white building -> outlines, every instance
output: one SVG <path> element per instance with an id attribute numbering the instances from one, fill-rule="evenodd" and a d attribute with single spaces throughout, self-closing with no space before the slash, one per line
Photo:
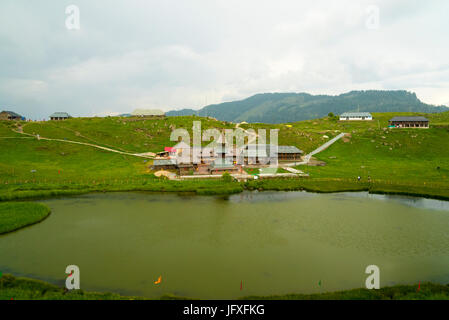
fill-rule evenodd
<path id="1" fill-rule="evenodd" d="M 157 109 L 153 110 L 141 109 L 137 109 L 133 111 L 131 115 L 133 116 L 148 117 L 160 116 L 164 116 L 166 114 L 161 110 Z"/>
<path id="2" fill-rule="evenodd" d="M 373 120 L 373 118 L 371 114 L 367 112 L 348 112 L 340 115 L 340 121 L 348 121 L 355 120 L 359 121 L 363 120 L 364 121 L 368 121 Z"/>

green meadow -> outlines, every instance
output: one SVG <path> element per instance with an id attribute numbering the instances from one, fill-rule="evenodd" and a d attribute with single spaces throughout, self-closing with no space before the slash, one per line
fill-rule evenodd
<path id="1" fill-rule="evenodd" d="M 153 160 L 114 153 L 88 146 L 58 141 L 39 140 L 12 131 L 17 128 L 18 123 L 0 121 L 0 182 L 0 200 L 10 200 L 31 197 L 41 197 L 100 191 L 146 190 L 153 191 L 181 191 L 202 193 L 235 193 L 244 189 L 275 190 L 305 190 L 325 192 L 366 190 L 379 193 L 396 193 L 426 196 L 445 199 L 449 197 L 449 112 L 432 114 L 400 113 L 375 113 L 373 121 L 341 122 L 335 117 L 304 121 L 288 124 L 253 124 L 241 125 L 247 129 L 279 129 L 279 144 L 294 145 L 308 153 L 343 131 L 350 135 L 314 157 L 318 160 L 325 162 L 326 166 L 298 166 L 297 168 L 310 174 L 310 178 L 301 178 L 249 181 L 245 183 L 200 180 L 184 181 L 170 181 L 155 178 L 150 169 Z M 124 151 L 135 152 L 157 152 L 175 143 L 170 140 L 170 131 L 175 128 L 191 129 L 193 121 L 202 120 L 202 130 L 210 128 L 225 129 L 235 128 L 234 124 L 194 116 L 160 118 L 159 119 L 121 118 L 116 117 L 76 119 L 58 122 L 39 122 L 21 123 L 24 132 L 50 138 L 92 143 Z M 431 120 L 431 129 L 388 129 L 388 119 L 397 115 L 424 115 Z M 356 181 L 359 175 L 362 181 Z"/>
<path id="2" fill-rule="evenodd" d="M 25 278 L 19 278 L 5 273 L 0 279 L 0 300 L 140 300 L 143 298 L 133 297 L 127 297 L 112 293 L 107 293 L 85 292 L 81 290 L 68 291 L 55 285 L 47 283 L 43 281 Z"/>
<path id="3" fill-rule="evenodd" d="M 347 131 L 351 136 L 338 142 L 326 150 L 316 155 L 317 159 L 326 162 L 326 167 L 308 167 L 305 171 L 317 179 L 327 179 L 337 181 L 356 181 L 359 175 L 361 179 L 361 184 L 365 183 L 369 185 L 372 191 L 382 192 L 405 193 L 420 195 L 431 194 L 449 198 L 449 127 L 444 124 L 449 117 L 446 113 L 428 116 L 435 119 L 430 129 L 385 129 L 385 122 L 388 117 L 375 115 L 381 123 L 380 128 L 371 127 L 367 129 L 361 128 L 351 128 Z"/>
<path id="4" fill-rule="evenodd" d="M 325 162 L 325 166 L 296 166 L 311 176 L 307 179 L 262 180 L 248 182 L 247 187 L 251 189 L 278 190 L 295 190 L 302 189 L 319 192 L 352 191 L 364 190 L 379 193 L 392 193 L 434 197 L 449 200 L 449 112 L 436 114 L 390 113 L 373 114 L 375 120 L 367 122 L 360 121 L 352 122 L 342 122 L 330 117 L 290 124 L 291 129 L 284 124 L 274 126 L 280 129 L 279 139 L 280 143 L 293 144 L 297 141 L 292 137 L 301 136 L 299 132 L 308 132 L 330 137 L 342 132 L 350 134 L 314 157 Z M 398 115 L 424 115 L 430 119 L 432 126 L 428 129 L 388 129 L 388 119 Z M 303 150 L 312 151 L 316 146 L 311 144 Z M 282 130 L 294 132 L 294 134 L 281 134 Z"/>
<path id="5" fill-rule="evenodd" d="M 4 202 L 0 204 L 0 234 L 2 234 L 14 231 L 29 225 L 31 225 L 41 221 L 47 217 L 50 213 L 50 209 L 46 206 L 42 204 L 30 202 Z"/>
<path id="6" fill-rule="evenodd" d="M 355 131 L 349 139 L 338 141 L 335 145 L 315 156 L 317 159 L 326 162 L 326 167 L 308 167 L 307 172 L 318 178 L 350 178 L 354 179 L 359 176 L 365 181 L 369 181 L 368 177 L 371 177 L 371 181 L 392 184 L 414 185 L 440 187 L 448 187 L 449 169 L 449 130 L 445 128 L 434 128 L 427 130 L 421 130 L 417 131 L 412 129 L 398 130 L 382 130 L 376 129 L 359 132 Z"/>
<path id="7" fill-rule="evenodd" d="M 334 292 L 325 292 L 318 294 L 291 294 L 275 296 L 251 296 L 243 298 L 243 300 L 449 300 L 449 285 L 444 285 L 432 283 L 423 283 L 418 285 L 399 285 L 388 287 L 384 287 L 377 290 L 361 289 L 356 289 Z"/>
<path id="8" fill-rule="evenodd" d="M 247 129 L 279 129 L 279 145 L 293 145 L 308 153 L 312 151 L 328 140 L 324 136 L 331 138 L 342 132 L 356 134 L 361 134 L 367 131 L 379 133 L 379 130 L 387 129 L 388 125 L 388 120 L 396 116 L 425 116 L 430 120 L 431 128 L 440 127 L 446 128 L 449 127 L 449 112 L 443 113 L 434 113 L 430 114 L 416 113 L 372 113 L 373 117 L 373 121 L 339 121 L 337 117 L 327 117 L 319 119 L 309 120 L 292 123 L 278 124 L 245 124 L 240 127 Z"/>
<path id="9" fill-rule="evenodd" d="M 296 146 L 308 153 L 341 132 L 350 134 L 314 157 L 326 166 L 298 166 L 297 168 L 309 174 L 310 178 L 285 178 L 237 182 L 229 177 L 213 180 L 170 181 L 165 178 L 156 178 L 150 168 L 153 160 L 110 152 L 89 146 L 69 143 L 63 140 L 84 142 L 128 152 L 157 152 L 175 144 L 170 138 L 170 131 L 175 128 L 184 128 L 191 131 L 193 121 L 202 120 L 202 128 L 233 129 L 234 124 L 198 117 L 174 117 L 159 119 L 118 118 L 114 117 L 102 118 L 72 119 L 60 122 L 14 122 L 0 121 L 0 235 L 43 220 L 51 213 L 48 208 L 40 204 L 29 202 L 9 202 L 27 198 L 36 199 L 80 194 L 90 192 L 128 191 L 181 192 L 204 195 L 237 193 L 245 190 L 306 190 L 316 192 L 367 191 L 378 193 L 405 194 L 449 200 L 449 112 L 436 114 L 401 114 L 395 113 L 373 114 L 374 120 L 370 122 L 341 122 L 334 117 L 284 124 L 255 124 L 241 125 L 247 129 L 279 129 L 279 144 Z M 297 294 L 265 297 L 246 297 L 249 299 L 449 299 L 449 286 L 423 283 L 418 293 L 415 286 L 397 286 L 375 290 L 360 289 L 314 295 L 301 295 Z M 0 299 L 141 299 L 137 297 L 126 297 L 115 294 L 77 291 L 67 292 L 61 288 L 39 281 L 5 275 L 0 279 Z M 424 115 L 431 120 L 431 129 L 388 129 L 388 119 L 397 115 Z M 21 128 L 26 133 L 64 141 L 41 140 L 15 132 Z M 162 299 L 179 299 L 173 296 L 166 296 Z M 258 169 L 248 169 L 252 173 L 259 173 Z"/>
<path id="10" fill-rule="evenodd" d="M 0 201 L 16 200 L 26 198 L 43 198 L 56 196 L 73 195 L 91 192 L 118 191 L 140 191 L 191 192 L 198 194 L 230 194 L 243 191 L 241 185 L 235 182 L 228 182 L 217 180 L 171 181 L 164 178 L 157 178 L 148 168 L 153 161 L 137 157 L 122 155 L 101 150 L 91 147 L 53 141 L 38 140 L 34 139 L 17 142 L 12 139 L 0 139 L 0 148 L 11 149 L 12 152 L 0 152 Z"/>
<path id="11" fill-rule="evenodd" d="M 178 142 L 170 141 L 170 135 L 172 130 L 182 128 L 187 130 L 191 134 L 194 121 L 201 121 L 202 129 L 216 128 L 219 129 L 233 129 L 235 125 L 228 123 L 207 118 L 203 118 L 192 116 L 185 117 L 149 118 L 137 118 L 133 117 L 125 118 L 114 117 L 98 118 L 75 118 L 64 121 L 54 121 L 23 123 L 23 132 L 31 134 L 38 134 L 43 137 L 59 139 L 63 139 L 94 144 L 122 151 L 135 153 L 154 152 L 163 151 L 165 146 L 173 146 Z"/>

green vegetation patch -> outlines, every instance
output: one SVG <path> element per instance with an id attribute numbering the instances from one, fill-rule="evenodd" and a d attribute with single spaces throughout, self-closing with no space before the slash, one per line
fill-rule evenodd
<path id="1" fill-rule="evenodd" d="M 244 170 L 246 172 L 249 174 L 253 175 L 257 175 L 260 174 L 260 170 L 259 168 L 255 168 L 245 167 Z"/>
<path id="2" fill-rule="evenodd" d="M 38 134 L 42 137 L 49 138 L 75 141 L 94 144 L 122 151 L 135 153 L 152 152 L 158 152 L 163 151 L 165 146 L 173 146 L 178 142 L 170 140 L 170 136 L 173 130 L 178 129 L 186 129 L 192 137 L 192 129 L 194 121 L 201 121 L 202 130 L 214 128 L 221 129 L 229 129 L 234 128 L 233 124 L 223 122 L 211 119 L 192 116 L 184 117 L 148 118 L 133 117 L 127 118 L 116 117 L 96 118 L 76 118 L 60 121 L 31 122 L 26 124 L 23 128 L 24 132 L 31 134 Z"/>
<path id="3" fill-rule="evenodd" d="M 21 137 L 23 136 L 19 133 L 18 133 L 14 131 L 19 129 L 18 128 L 21 123 L 22 122 L 0 120 L 0 139 Z"/>
<path id="4" fill-rule="evenodd" d="M 114 153 L 88 146 L 56 141 L 39 140 L 15 133 L 18 122 L 0 122 L 0 130 L 5 137 L 0 140 L 0 149 L 8 152 L 0 152 L 0 201 L 56 196 L 101 191 L 132 191 L 193 192 L 204 195 L 213 194 L 230 194 L 242 191 L 244 188 L 268 190 L 304 190 L 322 192 L 353 191 L 368 191 L 378 193 L 404 194 L 449 200 L 449 112 L 432 114 L 412 113 L 373 113 L 374 121 L 339 121 L 334 117 L 330 117 L 287 124 L 246 124 L 241 127 L 257 129 L 279 129 L 279 144 L 284 145 L 294 145 L 308 153 L 342 132 L 350 134 L 314 157 L 326 164 L 325 166 L 298 166 L 297 168 L 309 174 L 310 178 L 260 180 L 247 183 L 227 182 L 221 179 L 214 182 L 197 179 L 189 181 L 168 181 L 154 178 L 151 171 L 152 160 Z M 25 132 L 38 133 L 49 138 L 53 138 L 92 142 L 129 151 L 158 151 L 175 144 L 168 139 L 172 129 L 181 127 L 191 131 L 193 121 L 201 121 L 203 130 L 207 128 L 233 128 L 234 124 L 193 116 L 158 119 L 132 118 L 83 118 L 57 122 L 38 122 L 22 123 Z M 388 129 L 388 120 L 395 116 L 424 116 L 430 119 L 430 129 Z M 249 174 L 259 174 L 259 169 L 244 168 Z M 278 173 L 285 173 L 284 169 L 279 169 Z M 362 181 L 356 181 L 359 175 Z"/>
<path id="5" fill-rule="evenodd" d="M 449 285 L 444 285 L 432 283 L 426 283 L 418 285 L 398 285 L 389 287 L 385 287 L 377 290 L 357 289 L 335 292 L 330 293 L 312 294 L 295 294 L 268 296 L 250 296 L 242 298 L 242 300 L 449 300 Z"/>
<path id="6" fill-rule="evenodd" d="M 57 184 L 81 182 L 91 184 L 108 179 L 131 179 L 140 177 L 148 171 L 149 162 L 137 157 L 127 156 L 98 149 L 93 147 L 61 142 L 32 139 L 0 139 L 0 149 L 8 152 L 0 152 L 0 183 L 5 187 L 12 184 L 45 184 L 52 183 Z"/>
<path id="7" fill-rule="evenodd" d="M 42 281 L 24 278 L 17 278 L 11 275 L 7 274 L 0 279 L 0 300 L 12 300 L 10 299 L 19 300 L 128 300 L 143 299 L 136 297 L 125 297 L 118 294 L 106 293 L 86 292 L 82 290 L 78 290 L 68 291 L 60 287 Z"/>
<path id="8" fill-rule="evenodd" d="M 47 217 L 50 213 L 50 209 L 46 206 L 42 204 L 29 202 L 7 202 L 5 203 L 0 203 L 0 234 L 1 234 L 17 230 L 24 227 L 41 221 Z"/>
<path id="9" fill-rule="evenodd" d="M 449 172 L 449 131 L 444 128 L 432 128 L 428 129 L 394 129 L 390 130 L 374 129 L 364 131 L 354 130 L 350 132 L 351 136 L 342 139 L 326 150 L 316 155 L 317 159 L 326 162 L 326 167 L 309 167 L 299 166 L 298 168 L 305 171 L 315 178 L 355 179 L 359 176 L 366 182 L 389 185 L 418 186 L 424 188 L 433 187 L 448 190 Z"/>
<path id="10" fill-rule="evenodd" d="M 449 285 L 445 285 L 433 283 L 423 283 L 419 285 L 397 285 L 389 287 L 385 287 L 378 290 L 359 289 L 355 289 L 336 292 L 331 292 L 312 294 L 293 294 L 266 296 L 249 296 L 238 299 L 241 300 L 449 300 Z M 111 293 L 88 292 L 81 290 L 68 291 L 64 288 L 38 280 L 15 277 L 9 274 L 4 274 L 0 280 L 0 300 L 110 300 L 144 300 L 147 298 L 132 296 L 123 296 L 119 294 Z M 184 300 L 188 298 L 168 294 L 159 298 L 162 300 Z"/>

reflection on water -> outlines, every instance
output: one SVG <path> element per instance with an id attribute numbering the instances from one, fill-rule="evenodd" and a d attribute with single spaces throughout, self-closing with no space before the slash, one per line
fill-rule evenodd
<path id="1" fill-rule="evenodd" d="M 65 267 L 71 263 L 81 267 L 81 285 L 83 290 L 100 290 L 155 297 L 168 293 L 203 298 L 234 298 L 246 295 L 265 295 L 298 292 L 319 292 L 318 281 L 323 281 L 322 290 L 336 290 L 363 287 L 366 277 L 364 273 L 366 265 L 375 264 L 381 268 L 381 285 L 430 281 L 449 283 L 449 203 L 441 201 L 360 193 L 316 194 L 304 192 L 246 192 L 225 198 L 170 194 L 124 193 L 96 194 L 44 201 L 52 208 L 52 215 L 40 224 L 0 237 L 0 270 L 47 280 L 63 285 L 65 276 Z M 164 283 L 156 287 L 153 283 L 161 274 Z M 240 291 L 240 280 L 245 281 L 245 289 Z"/>
<path id="2" fill-rule="evenodd" d="M 357 192 L 355 193 L 341 193 L 348 197 L 365 198 L 381 200 L 389 201 L 393 201 L 410 206 L 418 208 L 431 209 L 438 210 L 449 211 L 449 201 L 436 200 L 416 197 L 396 195 L 386 195 L 372 194 L 365 192 Z"/>
<path id="3" fill-rule="evenodd" d="M 243 202 L 280 202 L 297 199 L 315 197 L 319 194 L 304 192 L 306 191 L 294 192 L 265 192 L 254 191 L 252 192 L 244 192 L 230 197 L 229 200 L 236 203 Z"/>

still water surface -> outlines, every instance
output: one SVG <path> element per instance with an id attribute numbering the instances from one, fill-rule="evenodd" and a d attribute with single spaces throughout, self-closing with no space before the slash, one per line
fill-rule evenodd
<path id="1" fill-rule="evenodd" d="M 85 290 L 118 292 L 123 294 L 156 297 L 169 293 L 189 297 L 220 299 L 244 296 L 331 291 L 363 287 L 366 279 L 365 268 L 371 264 L 379 265 L 381 272 L 381 286 L 429 281 L 449 283 L 449 202 L 422 199 L 373 195 L 361 193 L 315 194 L 303 192 L 248 192 L 226 198 L 140 193 L 117 193 L 95 194 L 43 201 L 53 210 L 51 216 L 41 223 L 0 237 L 0 270 L 49 281 L 60 285 L 64 285 L 66 265 L 77 264 L 81 271 L 81 288 Z M 162 285 L 153 284 L 161 274 Z"/>

